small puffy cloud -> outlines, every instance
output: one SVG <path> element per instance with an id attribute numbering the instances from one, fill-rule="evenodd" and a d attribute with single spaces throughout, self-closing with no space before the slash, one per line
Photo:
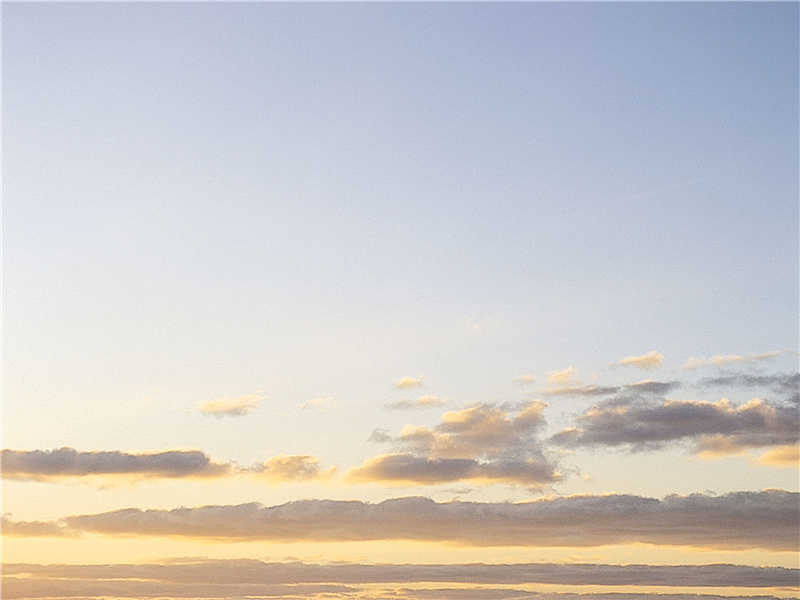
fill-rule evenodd
<path id="1" fill-rule="evenodd" d="M 548 378 L 547 383 L 552 386 L 577 385 L 579 382 L 577 376 L 577 368 L 571 367 L 552 373 Z"/>
<path id="2" fill-rule="evenodd" d="M 654 350 L 640 356 L 629 356 L 619 361 L 619 366 L 633 367 L 641 369 L 650 369 L 655 368 L 661 365 L 664 359 L 663 355 Z"/>
<path id="3" fill-rule="evenodd" d="M 358 501 L 304 500 L 267 508 L 257 503 L 162 510 L 123 509 L 104 513 L 71 516 L 63 519 L 70 531 L 118 536 L 170 536 L 225 540 L 256 540 L 290 542 L 326 542 L 384 540 L 416 540 L 472 546 L 579 547 L 642 543 L 659 545 L 798 552 L 797 526 L 800 519 L 800 493 L 767 489 L 761 492 L 736 492 L 718 496 L 696 494 L 658 499 L 629 495 L 575 496 L 544 498 L 520 503 L 438 502 L 422 497 L 397 498 L 373 504 Z"/>
<path id="4" fill-rule="evenodd" d="M 795 407 L 788 404 L 775 404 L 756 399 L 737 407 L 724 398 L 718 402 L 665 400 L 661 401 L 630 401 L 623 399 L 616 399 L 593 406 L 576 419 L 576 426 L 562 431 L 551 438 L 554 443 L 569 447 L 607 447 L 626 446 L 634 450 L 656 448 L 668 442 L 694 442 L 696 453 L 705 456 L 735 454 L 748 449 L 777 447 L 796 443 L 800 437 L 800 414 Z"/>
<path id="5" fill-rule="evenodd" d="M 269 483 L 279 483 L 330 479 L 336 471 L 335 467 L 327 469 L 321 469 L 319 458 L 309 455 L 277 455 L 272 457 L 265 462 L 249 468 L 243 471 L 255 476 L 259 479 Z"/>
<path id="6" fill-rule="evenodd" d="M 421 374 L 418 378 L 406 376 L 394 382 L 393 386 L 398 389 L 406 389 L 423 386 L 423 377 Z"/>
<path id="7" fill-rule="evenodd" d="M 199 406 L 199 410 L 203 413 L 217 417 L 230 416 L 241 416 L 249 413 L 254 410 L 263 398 L 261 394 L 253 394 L 237 397 L 239 398 L 226 398 L 202 402 Z"/>
<path id="8" fill-rule="evenodd" d="M 776 357 L 780 355 L 781 351 L 774 351 L 760 354 L 753 353 L 746 355 L 718 355 L 707 358 L 699 358 L 691 357 L 684 363 L 683 368 L 689 370 L 711 366 L 723 366 L 731 364 L 755 362 Z"/>
<path id="9" fill-rule="evenodd" d="M 384 430 L 376 430 L 370 439 L 374 441 L 393 441 L 400 451 L 379 456 L 366 461 L 346 474 L 346 479 L 352 482 L 374 482 L 392 485 L 420 484 L 427 485 L 464 481 L 481 484 L 492 483 L 506 483 L 537 487 L 548 485 L 560 480 L 561 476 L 546 456 L 536 436 L 545 424 L 543 412 L 547 405 L 537 400 L 512 411 L 486 404 L 477 404 L 461 410 L 448 411 L 442 415 L 442 422 L 434 428 L 406 425 L 394 439 Z"/>
<path id="10" fill-rule="evenodd" d="M 1 454 L 2 468 L 2 477 L 12 479 L 46 481 L 66 478 L 89 477 L 180 478 L 190 477 L 209 478 L 229 475 L 232 469 L 229 464 L 216 462 L 199 450 L 169 450 L 137 453 L 116 451 L 79 451 L 68 447 L 52 450 L 20 450 L 4 449 Z"/>
<path id="11" fill-rule="evenodd" d="M 527 374 L 519 376 L 514 378 L 514 382 L 520 385 L 527 385 L 531 384 L 535 382 L 535 377 L 531 374 Z"/>
<path id="12" fill-rule="evenodd" d="M 441 399 L 432 395 L 422 395 L 415 400 L 407 399 L 403 399 L 386 405 L 389 408 L 400 409 L 425 408 L 439 406 L 446 404 L 449 400 L 445 399 Z"/>

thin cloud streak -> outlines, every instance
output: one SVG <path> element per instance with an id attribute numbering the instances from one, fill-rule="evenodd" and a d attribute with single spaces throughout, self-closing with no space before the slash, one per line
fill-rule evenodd
<path id="1" fill-rule="evenodd" d="M 214 540 L 254 540 L 289 542 L 332 542 L 386 540 L 424 541 L 470 546 L 581 547 L 640 543 L 735 550 L 741 549 L 797 552 L 799 543 L 796 533 L 800 517 L 800 494 L 782 490 L 767 490 L 760 492 L 737 492 L 719 496 L 700 494 L 667 497 L 661 500 L 631 495 L 575 496 L 548 498 L 518 503 L 438 502 L 422 497 L 395 498 L 374 505 L 360 501 L 306 500 L 268 507 L 255 503 L 236 505 L 216 505 L 168 510 L 145 510 L 130 508 L 103 513 L 69 516 L 62 520 L 65 533 L 91 533 L 118 536 L 186 537 Z"/>
<path id="2" fill-rule="evenodd" d="M 242 416 L 251 412 L 256 408 L 263 398 L 261 394 L 251 394 L 232 399 L 228 398 L 206 401 L 199 405 L 199 409 L 202 413 L 217 417 L 230 416 Z"/>
<path id="3" fill-rule="evenodd" d="M 633 367 L 641 369 L 652 369 L 661 365 L 664 359 L 663 355 L 654 350 L 640 356 L 629 356 L 619 361 L 618 365 L 626 367 Z"/>

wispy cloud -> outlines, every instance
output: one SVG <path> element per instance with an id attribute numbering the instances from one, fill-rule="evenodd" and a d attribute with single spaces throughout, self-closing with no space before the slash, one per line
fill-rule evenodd
<path id="1" fill-rule="evenodd" d="M 542 395 L 553 396 L 561 395 L 568 396 L 600 396 L 614 394 L 621 389 L 616 386 L 599 386 L 595 384 L 583 384 L 578 377 L 578 370 L 572 367 L 551 374 L 547 380 L 547 387 L 538 390 Z"/>
<path id="2" fill-rule="evenodd" d="M 755 362 L 773 358 L 781 355 L 781 351 L 773 351 L 759 354 L 752 353 L 745 355 L 716 355 L 709 358 L 699 358 L 689 357 L 682 367 L 689 370 L 711 366 L 723 366 L 731 364 Z"/>
<path id="3" fill-rule="evenodd" d="M 448 399 L 442 399 L 432 395 L 423 395 L 414 400 L 406 398 L 392 403 L 387 404 L 387 408 L 400 409 L 427 408 L 432 407 L 441 406 L 447 403 Z"/>
<path id="4" fill-rule="evenodd" d="M 695 443 L 695 452 L 710 455 L 730 454 L 753 448 L 777 447 L 796 443 L 800 437 L 800 414 L 795 407 L 787 404 L 775 404 L 755 399 L 738 407 L 725 399 L 716 402 L 664 400 L 643 402 L 615 399 L 594 406 L 576 419 L 576 427 L 561 431 L 550 439 L 555 443 L 570 447 L 627 446 L 634 450 L 656 448 L 667 442 L 689 441 Z"/>
<path id="5" fill-rule="evenodd" d="M 642 381 L 631 383 L 624 386 L 627 390 L 641 394 L 663 395 L 677 388 L 681 387 L 681 383 L 677 381 L 666 382 L 662 382 L 651 380 L 642 380 Z"/>
<path id="6" fill-rule="evenodd" d="M 200 450 L 169 450 L 137 453 L 117 451 L 79 451 L 69 447 L 52 450 L 1 450 L 3 478 L 47 481 L 73 477 L 104 476 L 144 477 L 153 478 L 218 477 L 230 474 L 231 465 L 214 461 Z"/>
<path id="7" fill-rule="evenodd" d="M 70 532 L 128 536 L 171 536 L 227 540 L 266 540 L 286 542 L 328 542 L 382 540 L 415 540 L 477 546 L 577 547 L 641 543 L 723 549 L 752 549 L 798 552 L 796 526 L 800 518 L 800 494 L 782 490 L 767 490 L 760 492 L 737 492 L 719 496 L 700 494 L 668 496 L 662 500 L 631 495 L 573 496 L 546 498 L 521 503 L 438 502 L 422 497 L 397 498 L 374 504 L 358 501 L 304 500 L 266 508 L 256 503 L 161 510 L 124 509 L 105 513 L 70 516 L 62 520 Z"/>
<path id="8" fill-rule="evenodd" d="M 423 375 L 421 375 L 417 377 L 413 377 L 407 376 L 402 378 L 394 382 L 393 386 L 398 389 L 406 389 L 423 386 Z"/>
<path id="9" fill-rule="evenodd" d="M 325 398 L 317 398 L 304 403 L 299 406 L 300 410 L 312 410 L 320 412 L 326 412 L 332 409 L 336 406 L 335 400 L 330 397 Z"/>
<path id="10" fill-rule="evenodd" d="M 319 458 L 309 455 L 277 455 L 260 464 L 243 470 L 245 472 L 253 475 L 260 479 L 269 483 L 280 483 L 329 479 L 335 474 L 336 468 L 322 469 Z"/>
<path id="11" fill-rule="evenodd" d="M 661 365 L 664 359 L 663 355 L 654 350 L 640 356 L 629 356 L 620 360 L 618 365 L 626 367 L 633 367 L 641 369 L 652 369 Z"/>
<path id="12" fill-rule="evenodd" d="M 459 481 L 510 483 L 538 487 L 558 481 L 561 477 L 544 453 L 536 436 L 545 424 L 543 413 L 547 405 L 537 399 L 514 412 L 486 404 L 478 404 L 461 410 L 444 412 L 441 424 L 433 428 L 409 425 L 403 428 L 396 439 L 381 429 L 379 437 L 372 436 L 373 441 L 393 441 L 401 451 L 372 458 L 347 473 L 346 478 L 352 482 L 377 482 L 393 484 L 431 484 Z"/>
<path id="13" fill-rule="evenodd" d="M 226 398 L 206 401 L 201 403 L 199 407 L 200 412 L 217 417 L 230 416 L 241 416 L 249 413 L 255 409 L 263 398 L 262 394 L 253 394 L 237 397 L 239 398 Z"/>
<path id="14" fill-rule="evenodd" d="M 514 378 L 514 382 L 520 385 L 527 385 L 531 384 L 535 382 L 535 377 L 531 374 L 527 374 L 519 376 Z"/>

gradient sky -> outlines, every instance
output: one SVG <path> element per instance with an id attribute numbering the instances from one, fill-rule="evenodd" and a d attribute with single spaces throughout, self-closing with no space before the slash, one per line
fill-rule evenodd
<path id="1" fill-rule="evenodd" d="M 3 593 L 6 598 L 185 597 L 536 599 L 602 598 L 604 593 L 798 597 L 800 386 L 799 366 L 798 3 L 2 3 L 3 379 Z"/>

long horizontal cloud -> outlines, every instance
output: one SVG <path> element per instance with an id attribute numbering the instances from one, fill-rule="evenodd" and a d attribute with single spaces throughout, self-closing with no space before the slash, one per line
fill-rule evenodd
<path id="1" fill-rule="evenodd" d="M 0 455 L 2 463 L 2 474 L 3 478 L 37 480 L 49 480 L 73 477 L 100 476 L 124 476 L 170 478 L 201 477 L 218 477 L 228 475 L 232 468 L 229 464 L 216 462 L 199 450 L 168 450 L 157 452 L 134 453 L 118 451 L 94 451 L 84 452 L 67 447 L 51 450 L 20 450 L 4 449 Z"/>
<path id="2" fill-rule="evenodd" d="M 746 355 L 718 355 L 707 358 L 699 358 L 691 357 L 687 359 L 683 366 L 684 369 L 695 369 L 710 366 L 722 366 L 739 363 L 750 363 L 769 359 L 777 357 L 783 354 L 779 351 L 773 351 L 765 353 L 757 354 L 753 353 Z"/>
<path id="3" fill-rule="evenodd" d="M 224 586 L 229 597 L 253 595 L 251 585 L 319 584 L 334 583 L 345 585 L 392 583 L 449 583 L 472 584 L 545 584 L 690 587 L 797 588 L 800 569 L 773 567 L 757 567 L 727 564 L 659 566 L 641 564 L 629 565 L 540 563 L 504 564 L 313 564 L 297 562 L 271 563 L 247 559 L 233 560 L 201 560 L 162 564 L 70 565 L 3 564 L 4 583 L 20 584 L 22 579 L 51 580 L 78 582 L 109 582 L 118 581 L 155 583 L 188 591 L 194 586 Z M 21 597 L 13 594 L 8 596 L 9 588 L 3 585 L 4 597 Z M 165 588 L 161 595 L 170 596 Z"/>
<path id="4" fill-rule="evenodd" d="M 696 443 L 696 452 L 724 454 L 739 452 L 745 449 L 779 447 L 796 444 L 800 438 L 800 412 L 791 404 L 770 403 L 757 399 L 737 407 L 724 399 L 718 402 L 664 400 L 659 402 L 612 400 L 594 406 L 576 419 L 576 427 L 563 430 L 550 439 L 555 443 L 569 447 L 628 446 L 636 451 L 659 446 L 667 442 L 688 441 Z"/>
<path id="5" fill-rule="evenodd" d="M 277 455 L 260 464 L 250 468 L 241 470 L 270 483 L 277 483 L 295 481 L 308 481 L 318 479 L 329 479 L 335 472 L 336 468 L 323 469 L 320 464 L 320 460 L 310 455 Z"/>
<path id="6" fill-rule="evenodd" d="M 798 550 L 797 526 L 800 521 L 800 494 L 781 490 L 768 490 L 760 492 L 738 492 L 720 496 L 701 494 L 667 497 L 661 500 L 630 495 L 574 496 L 541 499 L 518 503 L 437 502 L 421 497 L 397 498 L 374 504 L 357 501 L 308 500 L 267 507 L 256 503 L 161 510 L 126 509 L 102 513 L 67 517 L 58 524 L 65 532 L 103 534 L 117 536 L 170 536 L 228 540 L 265 540 L 287 542 L 328 542 L 385 540 L 412 540 L 477 546 L 580 547 L 636 543 L 730 549 Z"/>
<path id="7" fill-rule="evenodd" d="M 540 488 L 560 480 L 561 476 L 546 456 L 536 436 L 545 424 L 543 413 L 547 405 L 540 401 L 533 401 L 513 411 L 486 404 L 477 404 L 461 410 L 445 412 L 442 416 L 442 422 L 434 428 L 409 425 L 403 428 L 397 438 L 393 438 L 384 430 L 376 430 L 370 438 L 375 441 L 393 441 L 400 451 L 372 458 L 346 473 L 346 479 L 352 482 L 379 482 L 393 484 L 417 484 L 428 485 L 458 481 L 470 481 L 474 483 L 508 483 Z"/>

